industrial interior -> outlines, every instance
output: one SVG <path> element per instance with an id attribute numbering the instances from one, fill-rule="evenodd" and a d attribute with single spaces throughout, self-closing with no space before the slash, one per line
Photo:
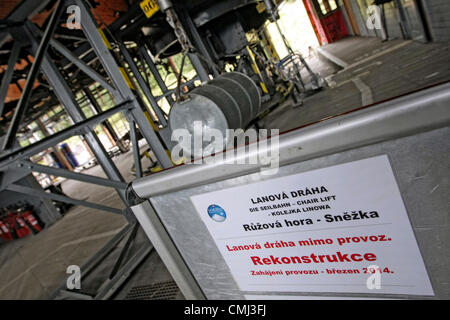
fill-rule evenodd
<path id="1" fill-rule="evenodd" d="M 183 227 L 173 217 L 172 206 L 180 205 L 176 192 L 213 183 L 221 172 L 223 180 L 238 177 L 219 166 L 199 170 L 198 178 L 188 174 L 198 168 L 188 163 L 207 156 L 208 142 L 189 150 L 192 143 L 182 145 L 186 156 L 175 159 L 171 153 L 176 145 L 173 133 L 182 128 L 194 136 L 196 120 L 225 134 L 228 129 L 241 129 L 242 138 L 224 140 L 221 152 L 252 143 L 244 138 L 247 130 L 279 129 L 280 145 L 284 151 L 283 137 L 294 134 L 301 140 L 313 131 L 360 113 L 369 114 L 380 105 L 403 103 L 413 109 L 415 103 L 436 104 L 442 114 L 436 115 L 431 108 L 399 119 L 419 122 L 418 129 L 403 129 L 401 121 L 388 128 L 394 117 L 375 129 L 369 126 L 349 138 L 362 138 L 367 133 L 366 145 L 377 143 L 387 138 L 391 129 L 402 130 L 402 136 L 442 131 L 445 138 L 434 153 L 416 142 L 416 153 L 428 158 L 426 168 L 441 168 L 438 174 L 414 171 L 417 176 L 433 175 L 433 185 L 425 193 L 435 207 L 410 204 L 401 182 L 400 186 L 437 298 L 448 298 L 448 190 L 450 42 L 450 2 L 443 0 L 156 0 L 0 0 L 0 299 L 137 299 L 160 300 L 203 298 L 214 299 L 243 298 L 236 288 L 212 277 L 215 269 L 201 269 L 203 255 L 195 267 L 194 253 L 183 248 Z M 153 206 L 168 233 L 172 235 L 178 252 L 171 257 L 152 236 L 132 207 L 148 197 L 154 197 Z M 326 148 L 330 154 L 356 148 L 356 144 L 338 147 L 342 140 L 327 138 L 325 128 L 323 136 L 313 147 Z M 68 288 L 68 266 L 81 266 L 82 287 Z M 184 260 L 202 290 L 201 295 L 188 286 L 189 282 L 176 259 Z M 200 251 L 203 240 L 196 240 L 196 222 L 186 222 L 186 231 L 192 232 L 190 245 Z M 412 217 L 410 210 L 439 215 L 434 221 Z M 281 166 L 301 162 L 286 160 L 280 151 Z M 440 250 L 445 260 L 437 263 L 434 250 Z M 144 192 L 141 181 L 151 184 L 148 194 Z M 400 158 L 420 163 L 407 153 Z M 310 153 L 307 143 L 295 147 Z M 396 151 L 407 145 L 399 142 Z M 392 162 L 398 159 L 387 152 Z"/>

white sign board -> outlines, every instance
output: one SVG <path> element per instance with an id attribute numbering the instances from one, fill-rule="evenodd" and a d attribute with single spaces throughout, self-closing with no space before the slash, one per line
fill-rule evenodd
<path id="1" fill-rule="evenodd" d="M 329 292 L 434 295 L 413 231 L 387 156 L 377 157 L 218 191 L 194 196 L 191 200 L 214 240 L 241 291 L 292 292 Z"/>

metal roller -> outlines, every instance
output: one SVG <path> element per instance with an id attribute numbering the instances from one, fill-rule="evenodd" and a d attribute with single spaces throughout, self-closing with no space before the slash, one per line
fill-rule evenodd
<path id="1" fill-rule="evenodd" d="M 200 87 L 196 88 L 191 92 L 186 100 L 177 102 L 173 106 L 169 115 L 169 125 L 172 132 L 177 129 L 185 129 L 190 133 L 191 137 L 198 133 L 194 133 L 194 122 L 201 121 L 203 130 L 210 128 L 216 129 L 220 131 L 225 138 L 231 139 L 227 134 L 227 129 L 234 129 L 245 128 L 249 123 L 260 111 L 261 99 L 260 93 L 255 83 L 248 76 L 235 72 L 222 75 Z M 203 142 L 201 146 L 194 146 L 192 141 L 186 141 L 180 144 L 185 151 L 195 157 L 202 157 L 212 146 L 210 141 Z M 224 141 L 223 146 L 227 147 L 231 141 Z"/>
<path id="2" fill-rule="evenodd" d="M 247 89 L 237 82 L 231 79 L 226 78 L 221 76 L 209 81 L 206 86 L 212 86 L 224 89 L 233 96 L 233 97 L 238 104 L 243 118 L 243 125 L 248 124 L 251 120 L 253 116 L 252 103 L 250 96 L 246 90 Z"/>
<path id="3" fill-rule="evenodd" d="M 192 93 L 198 94 L 208 98 L 215 102 L 217 106 L 219 106 L 224 114 L 227 120 L 228 124 L 228 128 L 233 129 L 242 128 L 243 122 L 242 113 L 237 102 L 230 93 L 224 89 L 220 87 L 206 85 L 195 89 Z"/>
<path id="4" fill-rule="evenodd" d="M 252 119 L 256 117 L 262 110 L 260 110 L 261 104 L 261 92 L 259 88 L 253 80 L 248 76 L 242 73 L 236 72 L 230 72 L 222 75 L 221 77 L 225 78 L 230 79 L 237 82 L 245 88 L 247 93 L 249 94 L 251 99 L 253 112 L 252 115 Z"/>
<path id="5" fill-rule="evenodd" d="M 194 122 L 201 121 L 202 125 L 202 128 L 213 128 L 221 131 L 223 136 L 226 137 L 226 132 L 229 128 L 229 124 L 221 108 L 212 100 L 202 95 L 191 93 L 189 99 L 174 104 L 169 115 L 169 123 L 172 134 L 175 130 L 182 129 L 186 129 L 191 135 L 191 137 L 195 139 Z M 195 157 L 201 157 L 208 148 L 209 142 L 203 142 L 202 145 L 194 145 L 192 138 L 190 141 L 178 141 L 186 153 Z M 203 149 L 197 149 L 201 147 Z"/>

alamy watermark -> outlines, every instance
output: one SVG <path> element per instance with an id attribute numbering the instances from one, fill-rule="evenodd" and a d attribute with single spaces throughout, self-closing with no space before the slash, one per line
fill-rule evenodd
<path id="1" fill-rule="evenodd" d="M 67 28 L 72 29 L 70 30 L 76 29 L 80 29 L 81 27 L 80 23 L 81 21 L 81 11 L 79 6 L 75 5 L 71 5 L 67 7 L 66 12 L 69 15 L 67 19 L 66 24 Z"/>
<path id="2" fill-rule="evenodd" d="M 71 275 L 66 279 L 66 285 L 67 289 L 72 290 L 77 289 L 75 290 L 80 290 L 81 288 L 81 270 L 79 266 L 77 265 L 71 265 L 67 267 L 66 272 L 66 273 Z"/>
<path id="3" fill-rule="evenodd" d="M 373 29 L 381 30 L 382 28 L 381 9 L 376 5 L 371 5 L 367 8 L 367 12 L 368 18 L 366 22 L 366 25 L 369 30 L 375 30 Z"/>
<path id="4" fill-rule="evenodd" d="M 370 265 L 367 269 L 370 275 L 367 279 L 366 281 L 366 285 L 369 290 L 373 290 L 377 289 L 377 290 L 381 289 L 381 268 L 376 265 Z"/>
<path id="5" fill-rule="evenodd" d="M 257 130 L 253 129 L 249 129 L 244 132 L 242 129 L 227 129 L 225 134 L 220 130 L 209 127 L 200 121 L 194 121 L 192 131 L 182 128 L 173 130 L 171 138 L 176 144 L 171 153 L 172 160 L 176 163 L 181 162 L 188 164 L 214 164 L 221 163 L 237 165 L 259 165 L 261 174 L 266 175 L 273 175 L 277 173 L 279 168 L 279 129 L 261 129 Z M 241 141 L 235 149 L 234 148 L 234 141 Z M 194 161 L 185 161 L 191 159 L 192 157 Z M 229 152 L 222 152 L 227 149 Z"/>

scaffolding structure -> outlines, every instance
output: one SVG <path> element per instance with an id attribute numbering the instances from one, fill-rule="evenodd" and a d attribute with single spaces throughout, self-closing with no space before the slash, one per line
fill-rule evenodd
<path id="1" fill-rule="evenodd" d="M 61 217 L 53 206 L 50 200 L 58 201 L 87 207 L 125 216 L 129 224 L 83 267 L 84 273 L 88 273 L 129 233 L 128 244 L 133 238 L 136 232 L 127 232 L 138 227 L 133 215 L 129 211 L 125 191 L 127 184 L 93 129 L 102 122 L 110 132 L 114 132 L 106 120 L 117 113 L 122 113 L 129 122 L 131 140 L 137 178 L 142 176 L 142 170 L 137 129 L 146 141 L 156 157 L 159 165 L 164 169 L 173 166 L 161 131 L 167 128 L 167 116 L 156 102 L 163 97 L 154 97 L 125 43 L 120 39 L 114 39 L 119 47 L 120 53 L 133 74 L 137 84 L 129 78 L 104 32 L 97 23 L 86 1 L 78 0 L 72 1 L 60 0 L 53 12 L 44 33 L 26 18 L 38 5 L 36 1 L 24 1 L 15 15 L 16 21 L 24 21 L 9 29 L 9 36 L 14 40 L 8 63 L 8 67 L 3 76 L 0 89 L 0 115 L 4 112 L 5 99 L 13 74 L 21 50 L 29 50 L 29 54 L 34 57 L 20 100 L 14 110 L 14 114 L 5 135 L 1 139 L 0 169 L 1 179 L 0 189 L 46 200 L 48 209 L 46 222 L 51 224 Z M 34 83 L 39 76 L 40 71 L 74 125 L 25 147 L 19 147 L 15 135 L 23 125 Z M 17 183 L 24 177 L 31 177 L 32 171 L 112 188 L 117 192 L 127 209 L 123 210 L 69 197 L 64 195 L 46 192 L 36 183 L 32 187 Z M 31 162 L 29 158 L 44 150 L 55 147 L 59 143 L 73 136 L 81 136 L 87 144 L 106 175 L 107 179 L 59 168 L 45 166 Z M 88 87 L 78 88 L 95 108 L 95 115 L 87 119 L 76 98 L 76 92 L 70 84 L 71 79 L 51 57 L 48 51 L 49 46 L 65 58 L 66 62 L 74 65 L 92 80 L 87 83 L 97 83 L 112 96 L 116 105 L 106 111 L 102 111 Z M 67 7 L 75 4 L 80 11 L 80 28 L 83 32 L 86 42 L 74 53 L 54 37 L 55 31 Z M 107 286 L 102 288 L 94 298 L 107 299 L 126 278 L 152 250 L 149 243 L 124 263 L 123 259 L 129 246 L 125 246 L 117 261 Z M 170 96 L 171 92 L 166 86 L 153 60 L 145 46 L 140 46 L 139 52 L 148 69 L 157 82 L 168 101 L 174 103 Z M 94 53 L 103 70 L 98 71 L 83 60 L 87 53 Z M 53 297 L 81 295 L 60 288 Z M 150 103 L 150 110 L 144 102 L 144 98 Z M 202 74 L 206 77 L 206 72 L 202 70 Z M 202 68 L 199 63 L 196 68 Z"/>
<path id="2" fill-rule="evenodd" d="M 158 1 L 158 15 L 143 15 L 139 0 L 131 5 L 129 10 L 108 26 L 101 26 L 88 0 L 59 0 L 55 5 L 43 31 L 30 21 L 30 17 L 50 3 L 46 1 L 23 0 L 8 18 L 8 27 L 0 32 L 0 44 L 12 43 L 9 55 L 7 68 L 4 72 L 0 86 L 0 115 L 5 124 L 6 98 L 9 86 L 17 82 L 14 78 L 14 68 L 22 55 L 33 57 L 19 101 L 12 109 L 13 115 L 10 120 L 5 133 L 0 139 L 0 192 L 5 191 L 44 200 L 46 209 L 43 213 L 46 223 L 52 224 L 61 217 L 51 202 L 57 201 L 123 215 L 130 224 L 113 239 L 82 268 L 87 274 L 128 234 L 127 244 L 133 240 L 138 225 L 129 205 L 126 181 L 113 161 L 95 131 L 95 127 L 101 124 L 116 143 L 120 140 L 108 119 L 119 113 L 127 119 L 134 162 L 135 176 L 140 179 L 144 174 L 139 147 L 140 136 L 144 138 L 161 169 L 166 169 L 175 166 L 169 155 L 172 145 L 167 113 L 161 108 L 160 103 L 164 98 L 171 107 L 175 102 L 175 93 L 180 90 L 180 79 L 176 88 L 170 89 L 158 68 L 158 57 L 152 54 L 152 43 L 143 37 L 130 38 L 130 34 L 142 34 L 141 27 L 150 19 L 156 19 L 154 23 L 162 26 L 163 33 L 172 32 L 174 38 L 168 40 L 170 45 L 179 46 L 179 52 L 189 59 L 196 74 L 192 79 L 184 79 L 183 86 L 190 89 L 217 76 L 225 70 L 226 64 L 230 61 L 247 70 L 258 67 L 247 63 L 257 64 L 254 60 L 241 58 L 252 54 L 246 44 L 245 31 L 237 19 L 218 33 L 228 48 L 214 49 L 216 45 L 210 38 L 216 27 L 212 21 L 230 13 L 235 20 L 234 10 L 254 10 L 259 1 L 253 0 L 236 0 L 224 2 L 209 1 L 204 10 L 191 14 L 196 4 L 177 3 L 176 9 L 171 1 Z M 57 151 L 56 146 L 67 139 L 79 135 L 107 176 L 103 178 L 73 171 L 68 168 L 57 168 L 32 162 L 30 158 L 48 149 Z M 20 182 L 24 178 L 34 180 L 32 173 L 38 173 L 70 179 L 114 189 L 124 204 L 124 210 L 70 197 L 64 194 L 47 192 L 36 183 L 24 184 Z M 126 261 L 127 245 L 119 256 L 108 281 L 95 296 L 85 296 L 59 288 L 52 297 L 66 297 L 108 299 L 126 278 L 153 249 L 150 243 Z M 49 132 L 39 118 L 58 104 L 63 108 L 59 113 L 66 114 L 72 125 L 56 133 Z M 16 134 L 34 120 L 45 137 L 36 142 L 24 147 L 19 146 Z M 116 105 L 104 111 L 96 99 L 94 91 L 89 87 L 94 84 L 100 87 L 96 91 L 106 90 Z M 65 15 L 75 5 L 79 19 L 77 30 L 69 30 L 60 26 L 67 22 Z M 252 29 L 263 24 L 270 15 L 262 10 L 257 17 L 251 13 L 247 28 Z M 156 97 L 151 90 L 150 77 L 156 82 L 162 94 Z M 87 101 L 90 105 L 93 116 L 87 118 L 81 106 Z M 181 80 L 183 70 L 177 70 L 168 53 L 170 68 Z M 33 110 L 31 101 L 44 103 L 42 110 Z M 67 47 L 65 40 L 75 41 L 76 46 Z M 261 76 L 259 71 L 253 74 L 258 84 Z M 262 85 L 266 100 L 272 98 Z M 43 88 L 35 89 L 36 80 Z M 240 47 L 234 47 L 235 41 Z"/>

